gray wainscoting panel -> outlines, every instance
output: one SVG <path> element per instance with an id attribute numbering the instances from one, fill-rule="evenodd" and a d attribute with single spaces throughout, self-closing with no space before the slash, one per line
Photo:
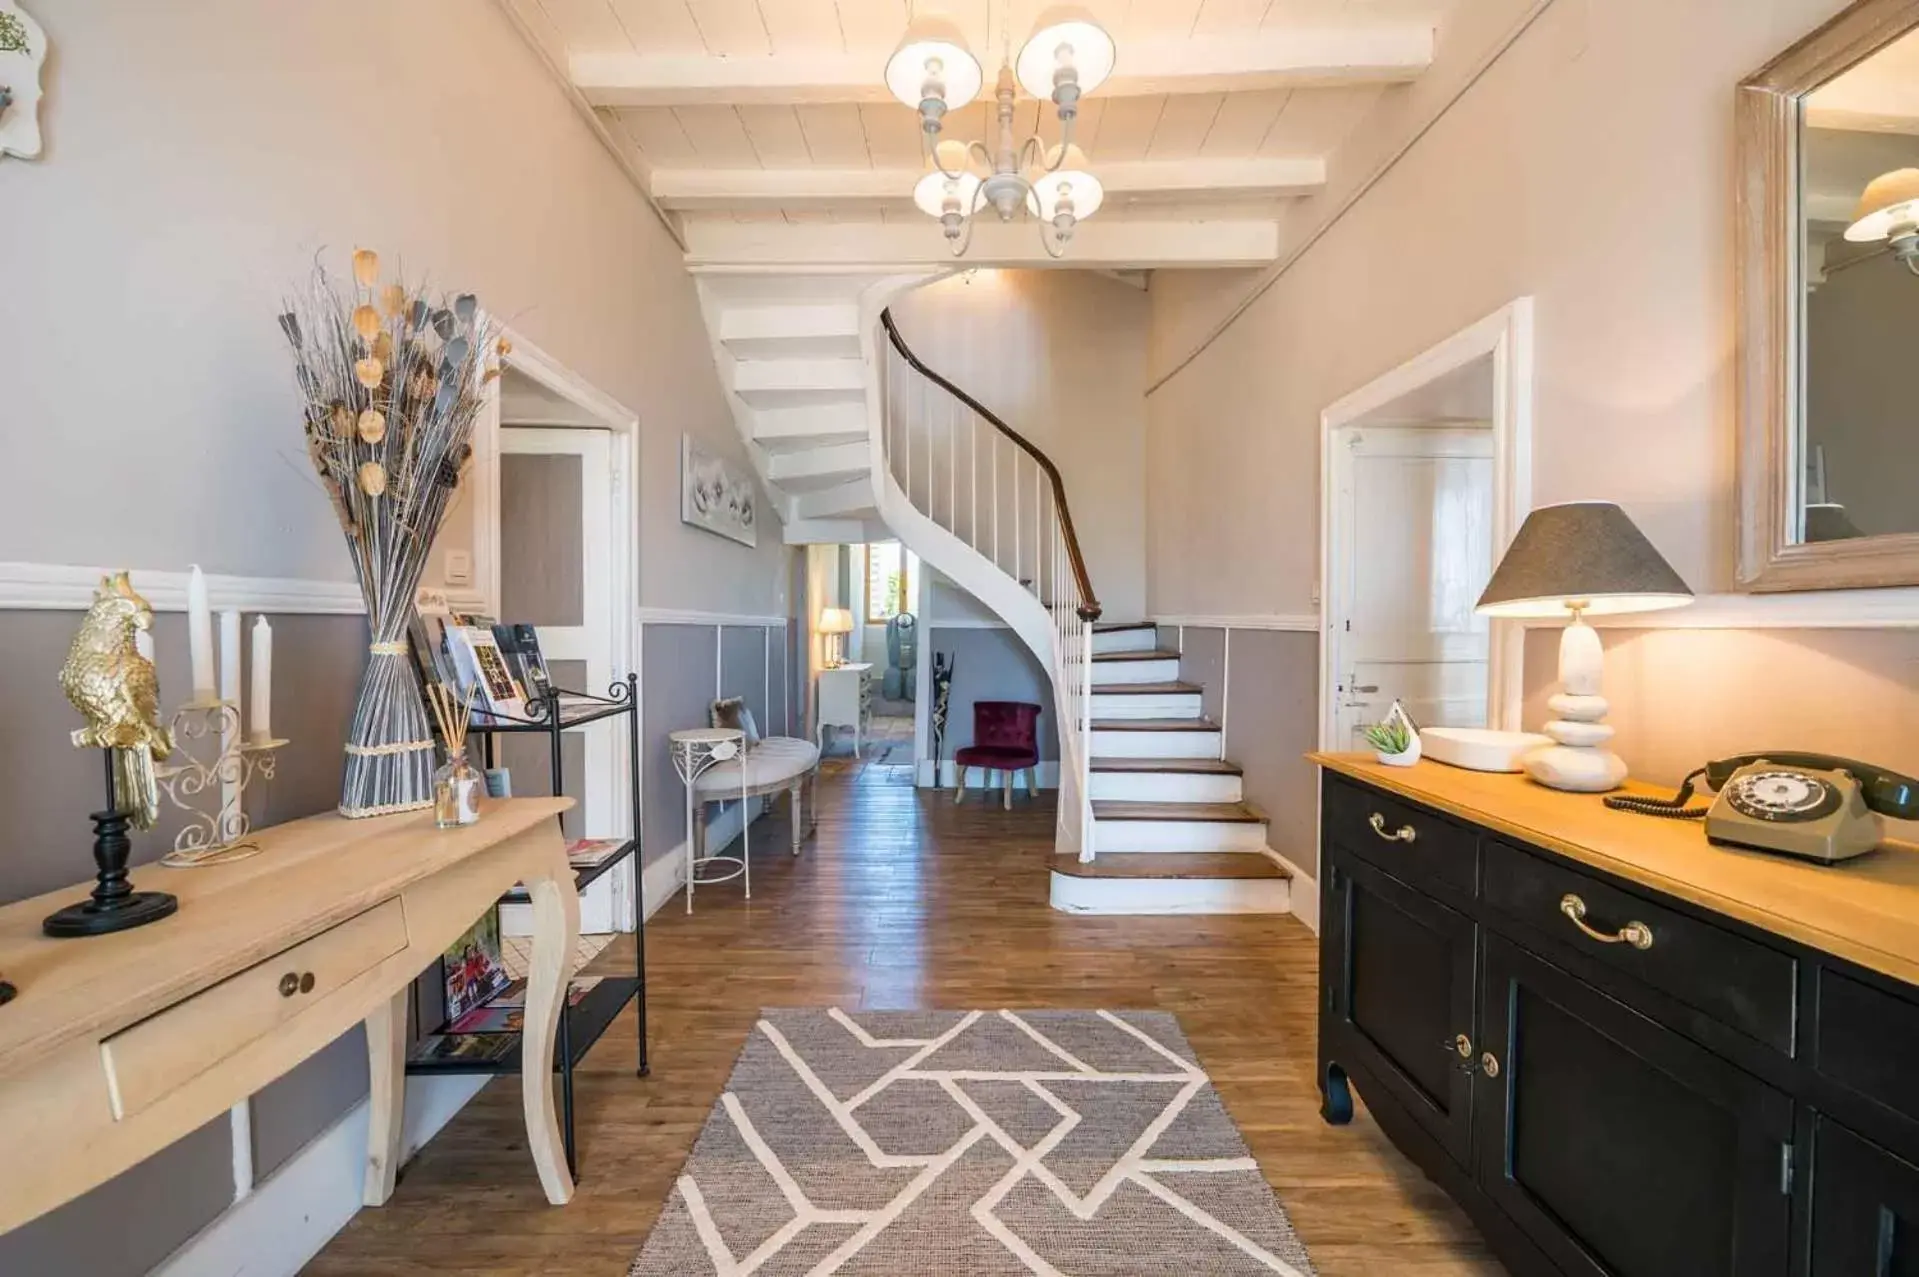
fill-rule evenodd
<path id="1" fill-rule="evenodd" d="M 673 730 L 706 726 L 715 687 L 715 625 L 649 623 L 644 626 L 642 679 L 643 719 L 642 726 L 643 782 L 646 799 L 643 826 L 645 859 L 652 862 L 681 844 L 684 838 L 684 789 L 670 759 L 668 735 Z"/>
<path id="2" fill-rule="evenodd" d="M 1315 633 L 1237 629 L 1231 632 L 1230 685 L 1225 748 L 1228 758 L 1244 767 L 1246 798 L 1270 817 L 1269 846 L 1309 873 L 1317 874 L 1316 771 L 1303 757 L 1317 742 L 1318 637 Z M 1189 654 L 1196 631 L 1187 630 Z"/>
<path id="3" fill-rule="evenodd" d="M 0 1237 L 0 1272 L 13 1277 L 136 1277 L 146 1274 L 225 1211 L 233 1199 L 231 1128 L 228 1115 L 223 1114 L 151 1158 L 59 1208 Z"/>
<path id="4" fill-rule="evenodd" d="M 765 632 L 769 658 L 767 678 L 767 718 L 762 724 L 762 731 L 769 735 L 796 735 L 792 713 L 789 663 L 791 647 L 789 640 L 791 626 L 771 627 Z"/>
<path id="5" fill-rule="evenodd" d="M 1040 755 L 1043 761 L 1059 759 L 1059 737 L 1051 684 L 1039 662 L 1010 628 L 939 627 L 936 623 L 921 640 L 930 643 L 932 653 L 947 653 L 956 662 L 943 757 L 950 760 L 956 750 L 973 742 L 974 702 L 995 700 L 1031 702 L 1040 705 Z"/>
<path id="6" fill-rule="evenodd" d="M 742 697 L 758 724 L 762 735 L 774 734 L 769 730 L 767 658 L 767 631 L 765 626 L 729 626 L 721 628 L 720 685 L 724 697 Z"/>
<path id="7" fill-rule="evenodd" d="M 1205 717 L 1216 723 L 1220 722 L 1224 701 L 1226 678 L 1225 630 L 1213 627 L 1184 627 L 1183 643 L 1176 633 L 1174 642 L 1165 645 L 1168 650 L 1181 650 L 1180 677 L 1184 681 L 1202 686 L 1202 711 Z"/>
<path id="8" fill-rule="evenodd" d="M 368 1065 L 364 1029 L 357 1026 L 252 1097 L 252 1123 L 255 1182 L 273 1173 L 368 1094 Z"/>

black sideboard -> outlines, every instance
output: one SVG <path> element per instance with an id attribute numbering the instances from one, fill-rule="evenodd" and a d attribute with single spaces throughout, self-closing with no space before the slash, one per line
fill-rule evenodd
<path id="1" fill-rule="evenodd" d="M 1547 792 L 1525 781 L 1422 764 L 1402 771 L 1335 754 L 1314 757 L 1322 766 L 1320 1079 L 1326 1120 L 1350 1121 L 1353 1087 L 1391 1140 L 1462 1205 L 1518 1277 L 1919 1277 L 1919 851 L 1890 848 L 1838 869 L 1709 847 L 1699 826 L 1608 811 L 1596 798 Z"/>

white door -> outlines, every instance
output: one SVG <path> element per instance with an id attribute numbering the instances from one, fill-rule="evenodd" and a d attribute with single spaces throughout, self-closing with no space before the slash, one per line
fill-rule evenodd
<path id="1" fill-rule="evenodd" d="M 1396 698 L 1419 725 L 1485 726 L 1488 706 L 1488 625 L 1472 610 L 1492 570 L 1493 441 L 1489 427 L 1451 426 L 1371 427 L 1343 430 L 1334 437 L 1335 498 L 1333 572 L 1329 602 L 1333 621 L 1333 665 L 1337 748 L 1367 749 L 1361 729 L 1383 718 Z"/>
<path id="2" fill-rule="evenodd" d="M 615 642 L 612 501 L 615 480 L 611 431 L 578 427 L 506 427 L 500 431 L 501 529 L 501 622 L 534 624 L 543 654 L 559 688 L 604 697 L 615 676 Z M 577 814 L 568 821 L 569 837 L 624 837 L 629 831 L 625 787 L 618 782 L 626 720 L 618 717 L 567 730 L 563 746 L 568 792 L 581 799 Z M 582 931 L 604 932 L 631 928 L 632 858 L 596 880 L 582 897 Z M 551 765 L 546 737 L 524 735 L 506 738 L 515 793 L 545 793 Z M 523 919 L 503 917 L 503 927 L 516 932 Z"/>

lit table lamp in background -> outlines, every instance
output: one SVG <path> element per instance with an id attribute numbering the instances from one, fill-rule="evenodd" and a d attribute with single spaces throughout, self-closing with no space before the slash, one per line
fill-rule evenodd
<path id="1" fill-rule="evenodd" d="M 843 649 L 844 640 L 843 636 L 851 633 L 853 629 L 853 620 L 850 610 L 842 607 L 826 607 L 821 610 L 818 623 L 818 632 L 830 637 L 824 655 L 824 663 L 827 668 L 837 668 L 845 664 Z"/>
<path id="2" fill-rule="evenodd" d="M 1560 690 L 1548 700 L 1555 717 L 1542 730 L 1557 743 L 1531 752 L 1522 763 L 1533 780 L 1553 788 L 1579 792 L 1604 792 L 1618 787 L 1628 774 L 1624 761 L 1605 748 L 1615 732 L 1602 721 L 1609 706 L 1602 695 L 1603 651 L 1597 635 L 1583 616 L 1656 610 L 1686 605 L 1694 599 L 1687 585 L 1617 505 L 1609 502 L 1577 502 L 1537 508 L 1530 513 L 1494 572 L 1477 605 L 1478 613 L 1495 618 L 1572 617 L 1562 636 L 1559 657 Z"/>

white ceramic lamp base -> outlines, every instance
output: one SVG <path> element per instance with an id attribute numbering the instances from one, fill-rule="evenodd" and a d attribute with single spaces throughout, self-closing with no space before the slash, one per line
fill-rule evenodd
<path id="1" fill-rule="evenodd" d="M 1528 776 L 1543 785 L 1564 791 L 1598 793 L 1617 789 L 1627 776 L 1626 763 L 1604 747 L 1615 732 L 1603 722 L 1609 704 L 1600 693 L 1603 674 L 1603 652 L 1597 633 L 1577 615 L 1562 633 L 1559 661 L 1560 690 L 1547 703 L 1556 717 L 1541 729 L 1556 743 L 1527 754 L 1523 764 Z"/>

